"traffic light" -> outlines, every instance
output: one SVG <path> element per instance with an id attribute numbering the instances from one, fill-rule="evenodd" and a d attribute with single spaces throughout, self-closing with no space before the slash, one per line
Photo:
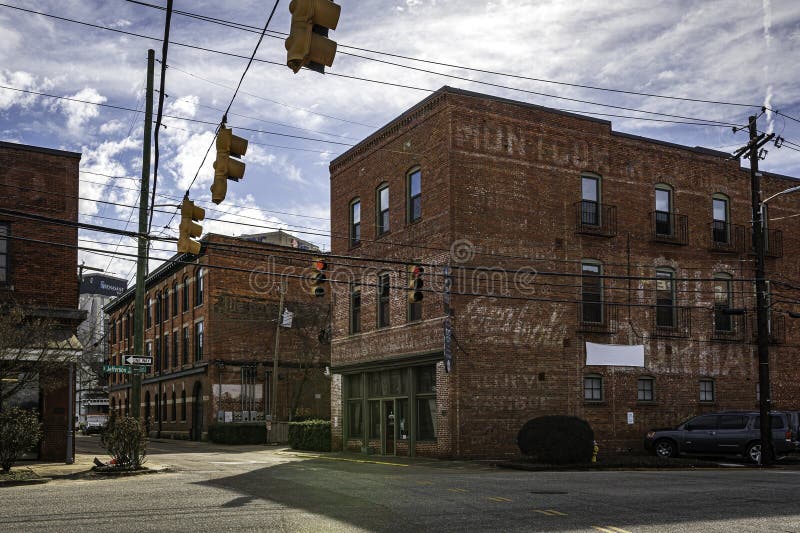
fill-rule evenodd
<path id="1" fill-rule="evenodd" d="M 422 277 L 424 270 L 422 266 L 416 265 L 412 265 L 409 269 L 408 299 L 410 303 L 414 303 L 422 301 L 423 297 L 422 289 L 423 285 L 423 281 Z"/>
<path id="2" fill-rule="evenodd" d="M 212 201 L 217 204 L 221 203 L 226 196 L 228 179 L 238 181 L 244 177 L 245 164 L 238 159 L 246 153 L 248 143 L 247 139 L 233 135 L 232 130 L 222 125 L 219 130 L 216 140 L 217 156 L 216 161 L 212 164 L 215 171 L 214 181 L 211 187 Z"/>
<path id="3" fill-rule="evenodd" d="M 181 221 L 179 227 L 179 236 L 177 248 L 179 253 L 186 253 L 197 254 L 200 252 L 201 244 L 192 238 L 200 237 L 202 231 L 202 227 L 194 221 L 202 221 L 205 216 L 205 210 L 196 206 L 186 196 L 181 203 Z"/>
<path id="4" fill-rule="evenodd" d="M 327 279 L 326 275 L 327 265 L 325 261 L 321 259 L 315 259 L 312 264 L 311 289 L 309 293 L 316 297 L 320 297 L 324 296 L 325 292 L 324 284 Z"/>
<path id="5" fill-rule="evenodd" d="M 336 52 L 337 43 L 327 38 L 329 28 L 335 30 L 340 16 L 341 7 L 330 0 L 292 0 L 289 7 L 292 17 L 290 33 L 285 42 L 287 53 L 287 65 L 296 73 L 305 65 L 314 70 L 324 74 L 324 66 L 331 66 Z"/>

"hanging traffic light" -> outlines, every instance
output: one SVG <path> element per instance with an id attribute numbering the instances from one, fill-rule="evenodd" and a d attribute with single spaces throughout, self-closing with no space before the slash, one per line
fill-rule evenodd
<path id="1" fill-rule="evenodd" d="M 341 7 L 330 0 L 292 0 L 289 7 L 292 18 L 290 33 L 285 42 L 285 47 L 287 51 L 287 65 L 296 73 L 304 66 L 324 74 L 324 66 L 331 66 L 335 55 L 337 46 L 336 42 L 327 38 L 329 28 L 335 30 L 340 16 Z"/>
<path id="2" fill-rule="evenodd" d="M 227 190 L 227 179 L 238 181 L 244 177 L 245 165 L 240 159 L 246 152 L 248 144 L 248 140 L 231 134 L 233 130 L 222 125 L 219 130 L 216 140 L 217 157 L 213 165 L 215 172 L 214 181 L 211 187 L 212 201 L 217 204 L 221 203 L 225 198 Z"/>
<path id="3" fill-rule="evenodd" d="M 322 297 L 325 293 L 324 285 L 327 279 L 326 275 L 327 263 L 321 259 L 315 259 L 312 264 L 311 285 L 310 294 L 316 297 Z"/>
<path id="4" fill-rule="evenodd" d="M 409 291 L 408 296 L 409 303 L 415 303 L 423 300 L 423 292 L 422 294 L 423 281 L 422 277 L 424 270 L 422 266 L 414 265 L 409 268 L 409 283 L 408 287 Z"/>
<path id="5" fill-rule="evenodd" d="M 194 205 L 194 202 L 190 201 L 187 196 L 183 200 L 181 206 L 181 221 L 179 227 L 179 237 L 177 247 L 179 253 L 189 253 L 197 255 L 200 252 L 201 244 L 193 239 L 199 237 L 202 233 L 202 227 L 194 221 L 202 221 L 205 216 L 205 210 Z"/>

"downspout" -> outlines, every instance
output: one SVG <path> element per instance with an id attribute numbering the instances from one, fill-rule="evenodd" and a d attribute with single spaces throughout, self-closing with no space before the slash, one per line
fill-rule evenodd
<path id="1" fill-rule="evenodd" d="M 74 451 L 73 447 L 74 431 L 74 412 L 75 392 L 74 388 L 75 370 L 75 362 L 70 362 L 69 367 L 68 396 L 67 418 L 66 449 L 66 464 L 74 464 Z"/>

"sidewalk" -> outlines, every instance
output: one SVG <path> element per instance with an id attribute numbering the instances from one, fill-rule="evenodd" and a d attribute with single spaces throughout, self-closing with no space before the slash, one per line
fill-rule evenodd
<path id="1" fill-rule="evenodd" d="M 35 461 L 19 461 L 12 468 L 12 472 L 18 470 L 28 470 L 32 472 L 40 478 L 49 479 L 62 478 L 75 476 L 82 474 L 89 473 L 94 465 L 93 461 L 96 456 L 89 454 L 84 454 L 76 453 L 74 463 L 71 464 Z M 144 466 L 153 471 L 163 470 L 167 467 L 159 464 L 155 464 L 148 460 Z M 96 457 L 100 460 L 104 461 L 108 460 L 108 456 L 105 455 Z"/>

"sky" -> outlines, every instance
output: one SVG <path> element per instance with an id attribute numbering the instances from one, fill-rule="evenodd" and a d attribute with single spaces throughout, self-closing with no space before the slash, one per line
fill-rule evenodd
<path id="1" fill-rule="evenodd" d="M 329 36 L 339 44 L 333 66 L 323 75 L 304 69 L 295 75 L 285 64 L 284 38 L 290 26 L 289 1 L 280 0 L 235 99 L 231 99 L 273 7 L 273 1 L 230 1 L 174 0 L 167 61 L 163 126 L 160 131 L 156 210 L 151 231 L 155 235 L 177 237 L 179 216 L 172 216 L 185 192 L 206 210 L 203 231 L 237 235 L 283 229 L 325 248 L 329 248 L 329 161 L 444 85 L 611 120 L 614 130 L 680 144 L 732 152 L 747 142 L 746 130 L 735 134 L 730 127 L 679 123 L 688 122 L 743 124 L 764 105 L 774 110 L 759 117 L 759 129 L 785 138 L 782 148 L 771 145 L 760 169 L 800 178 L 800 2 L 793 0 L 733 0 L 652 2 L 643 0 L 548 0 L 522 1 L 424 0 L 343 1 L 338 27 Z M 0 140 L 82 153 L 80 171 L 80 220 L 89 224 L 136 230 L 141 176 L 147 50 L 152 47 L 161 60 L 166 0 L 8 0 L 0 2 Z M 214 151 L 203 160 L 213 141 L 215 128 L 229 104 L 228 127 L 249 140 L 244 180 L 228 183 L 227 199 L 218 206 L 210 203 Z M 79 244 L 83 249 L 78 262 L 129 280 L 135 273 L 134 252 L 135 240 L 81 229 Z M 151 270 L 175 252 L 174 243 L 157 242 L 153 244 Z M 160 63 L 156 63 L 155 88 L 160 84 Z M 633 93 L 683 98 L 661 98 Z"/>

